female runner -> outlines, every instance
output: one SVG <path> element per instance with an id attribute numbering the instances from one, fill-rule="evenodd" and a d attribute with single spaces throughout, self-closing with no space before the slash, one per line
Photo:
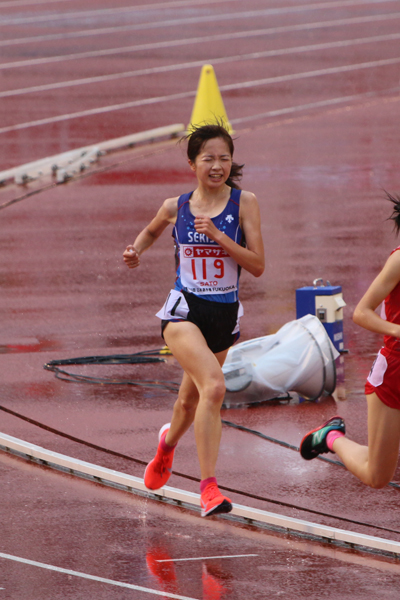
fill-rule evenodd
<path id="1" fill-rule="evenodd" d="M 240 179 L 242 167 L 233 162 L 234 145 L 231 136 L 221 125 L 206 125 L 195 129 L 189 136 L 187 152 L 189 165 L 197 178 L 197 187 L 193 192 L 165 200 L 154 219 L 125 250 L 123 258 L 129 268 L 139 267 L 141 254 L 153 244 L 170 223 L 173 227 L 177 271 L 175 284 L 158 316 L 162 321 L 162 333 L 164 340 L 184 371 L 179 393 L 173 409 L 171 423 L 163 426 L 159 433 L 159 442 L 155 458 L 147 465 L 144 476 L 145 486 L 153 490 L 163 487 L 170 477 L 174 452 L 177 443 L 193 422 L 201 476 L 200 484 L 202 516 L 231 511 L 232 503 L 218 489 L 215 471 L 221 436 L 221 423 L 220 410 L 225 396 L 225 383 L 222 367 L 230 346 L 239 338 L 239 320 L 243 312 L 238 299 L 238 285 L 241 267 L 256 277 L 261 276 L 264 270 L 264 252 L 257 199 L 252 193 L 240 190 L 235 181 Z"/>
<path id="2" fill-rule="evenodd" d="M 362 446 L 345 437 L 345 423 L 340 417 L 334 417 L 321 426 L 307 434 L 303 439 L 300 446 L 301 456 L 307 460 L 313 459 L 321 453 L 334 452 L 339 456 L 349 471 L 366 484 L 374 488 L 382 488 L 390 481 L 397 467 L 400 441 L 400 245 L 391 254 L 382 270 L 373 282 L 356 307 L 353 317 L 354 322 L 371 331 L 384 334 L 384 345 L 379 352 L 368 377 L 365 388 L 368 408 L 368 446 Z M 400 232 L 400 198 L 387 195 L 394 206 L 394 210 L 390 218 L 394 221 L 396 233 Z M 383 301 L 381 317 L 374 311 Z"/>

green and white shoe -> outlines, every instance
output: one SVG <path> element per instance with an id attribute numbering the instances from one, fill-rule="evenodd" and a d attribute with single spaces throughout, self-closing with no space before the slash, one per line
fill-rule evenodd
<path id="1" fill-rule="evenodd" d="M 335 430 L 345 434 L 345 421 L 339 416 L 334 416 L 322 425 L 306 434 L 302 440 L 300 446 L 300 455 L 306 460 L 310 460 L 316 458 L 319 454 L 331 452 L 327 445 L 326 440 L 328 433 Z"/>

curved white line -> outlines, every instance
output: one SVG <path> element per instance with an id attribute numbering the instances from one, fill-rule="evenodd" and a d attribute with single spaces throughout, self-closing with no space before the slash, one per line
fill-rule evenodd
<path id="1" fill-rule="evenodd" d="M 91 116 L 99 114 L 141 106 L 154 104 L 166 101 L 170 101 L 182 99 L 195 96 L 196 91 L 183 93 L 146 99 L 109 106 L 95 108 L 68 114 L 50 117 L 31 122 L 18 124 L 13 126 L 5 127 L 0 129 L 0 133 L 2 133 L 24 129 L 31 127 L 70 120 L 76 118 Z"/>
<path id="2" fill-rule="evenodd" d="M 204 62 L 204 60 L 178 64 L 174 64 L 160 67 L 156 67 L 92 77 L 35 86 L 0 92 L 0 98 L 51 90 L 116 80 L 140 76 L 163 73 L 202 66 Z M 324 50 L 335 48 L 340 48 L 400 39 L 400 33 L 396 33 L 377 36 L 332 42 L 263 51 L 217 58 L 211 58 L 208 62 L 212 64 L 223 64 L 231 62 L 250 60 Z M 4 68 L 0 64 L 0 69 Z"/>
<path id="3" fill-rule="evenodd" d="M 38 120 L 0 128 L 0 134 L 32 127 L 70 120 L 72 119 L 91 116 L 119 110 L 128 109 L 136 107 L 189 98 L 196 95 L 197 91 L 190 91 L 176 94 L 150 98 L 90 109 L 73 113 L 65 114 Z M 355 70 L 379 67 L 397 64 L 400 62 L 400 58 L 393 58 L 367 62 L 339 67 L 335 67 L 300 73 L 271 77 L 268 78 L 220 86 L 220 91 L 228 91 L 278 83 L 299 80 L 307 78 L 350 72 Z"/>
<path id="4" fill-rule="evenodd" d="M 314 77 L 349 72 L 361 69 L 373 68 L 382 66 L 386 66 L 400 63 L 400 57 L 396 57 L 389 59 L 385 59 L 356 64 L 346 65 L 339 67 L 334 67 L 299 73 L 285 75 L 256 80 L 225 85 L 219 87 L 220 91 L 228 91 L 259 86 L 274 83 L 298 80 L 310 77 Z"/>
<path id="5" fill-rule="evenodd" d="M 396 19 L 400 16 L 399 12 L 365 16 L 301 24 L 289 25 L 245 31 L 237 31 L 224 34 L 217 34 L 209 36 L 185 38 L 127 46 L 60 55 L 7 63 L 3 63 L 3 69 L 6 64 L 10 67 L 32 65 L 51 62 L 112 55 L 120 53 L 126 53 L 187 45 L 206 42 L 256 37 L 281 33 L 288 33 L 298 31 L 306 31 L 315 29 L 357 24 Z M 7 46 L 58 39 L 65 39 L 69 37 L 82 37 L 86 34 L 90 35 L 88 31 L 78 32 L 66 34 L 52 34 L 48 36 L 37 36 L 0 40 L 0 46 Z"/>
<path id="6" fill-rule="evenodd" d="M 73 0 L 13 0 L 15 1 L 3 2 L 2 1 L 0 8 L 7 8 L 27 6 L 35 5 L 40 4 L 47 4 L 63 2 L 69 2 Z"/>
<path id="7" fill-rule="evenodd" d="M 141 11 L 158 10 L 171 8 L 186 7 L 192 5 L 205 5 L 216 2 L 213 0 L 176 0 L 171 2 L 131 6 L 110 8 L 98 9 L 86 11 L 70 12 L 63 13 L 57 12 L 35 16 L 29 16 L 13 18 L 12 16 L 8 21 L 5 17 L 0 24 L 6 26 L 17 24 L 40 22 L 64 19 L 77 18 L 82 19 L 88 17 L 98 17 L 102 15 L 113 15 L 117 14 L 141 12 Z M 232 2 L 236 0 L 218 0 L 219 3 Z M 4 6 L 0 4 L 0 9 Z"/>
<path id="8" fill-rule="evenodd" d="M 400 91 L 400 87 L 395 87 L 379 92 L 367 92 L 359 94 L 328 99 L 311 103 L 307 103 L 302 105 L 292 106 L 247 116 L 234 119 L 230 119 L 231 125 L 236 125 L 259 119 L 288 115 L 308 110 L 313 110 L 330 106 L 333 106 L 349 102 L 353 102 L 358 100 L 376 98 L 385 92 L 385 95 L 390 94 L 397 93 Z"/>
<path id="9" fill-rule="evenodd" d="M 290 6 L 248 11 L 244 11 L 236 13 L 228 13 L 206 16 L 203 17 L 199 16 L 191 18 L 166 20 L 157 22 L 151 22 L 140 24 L 136 26 L 127 26 L 107 28 L 89 31 L 97 31 L 101 33 L 109 33 L 116 30 L 133 30 L 173 26 L 179 26 L 192 23 L 200 23 L 220 21 L 225 21 L 235 19 L 252 18 L 256 17 L 303 12 L 311 10 L 325 10 L 335 8 L 347 7 L 395 2 L 399 0 L 342 0 L 328 3 L 319 2 L 300 6 Z M 87 16 L 91 14 L 79 13 L 69 13 L 48 15 L 41 20 L 55 20 L 58 18 L 73 18 Z M 32 22 L 35 20 L 40 21 L 40 17 L 33 17 L 14 21 L 4 19 L 0 22 L 0 26 L 8 26 L 14 24 L 20 24 Z M 132 7 L 124 7 L 120 9 L 104 9 L 104 11 L 111 11 L 113 15 L 120 10 L 121 12 L 132 11 Z M 152 5 L 158 9 L 166 6 L 164 3 L 160 5 Z M 203 3 L 211 3 L 215 0 L 203 0 Z M 223 2 L 228 2 L 232 0 L 219 0 Z M 97 10 L 92 14 L 97 16 Z M 192 3 L 197 4 L 196 0 Z M 147 11 L 149 7 L 145 7 Z"/>
<path id="10" fill-rule="evenodd" d="M 113 580 L 63 568 L 11 555 L 3 553 L 0 553 L 0 558 L 29 565 L 56 572 L 66 574 L 70 576 L 78 577 L 98 582 L 143 592 L 158 596 L 179 600 L 196 600 L 196 599 L 171 593 L 158 591 L 153 589 Z"/>
<path id="11" fill-rule="evenodd" d="M 258 554 L 244 554 L 240 555 L 226 555 L 212 556 L 192 557 L 182 558 L 168 559 L 156 560 L 155 562 L 163 563 L 168 562 L 183 562 L 190 561 L 205 560 L 220 559 L 239 558 L 254 557 L 258 557 Z"/>

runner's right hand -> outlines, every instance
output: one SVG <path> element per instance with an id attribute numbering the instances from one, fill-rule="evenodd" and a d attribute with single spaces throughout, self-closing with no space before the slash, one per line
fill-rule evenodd
<path id="1" fill-rule="evenodd" d="M 123 259 L 126 265 L 130 268 L 135 268 L 139 266 L 140 262 L 140 258 L 138 253 L 136 250 L 133 245 L 128 245 L 126 249 L 123 254 Z"/>

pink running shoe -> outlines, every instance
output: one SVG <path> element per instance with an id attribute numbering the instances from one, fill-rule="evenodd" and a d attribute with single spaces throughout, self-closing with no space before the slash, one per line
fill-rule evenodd
<path id="1" fill-rule="evenodd" d="M 164 486 L 170 478 L 172 471 L 172 466 L 175 449 L 174 447 L 170 452 L 165 452 L 161 447 L 159 443 L 155 458 L 147 465 L 144 475 L 144 482 L 146 487 L 151 490 L 156 490 Z M 161 428 L 159 432 L 159 442 L 165 437 L 170 427 L 170 422 Z"/>
<path id="2" fill-rule="evenodd" d="M 209 483 L 206 487 L 201 495 L 201 516 L 204 517 L 219 513 L 229 513 L 232 509 L 232 504 L 230 499 L 222 495 L 216 483 Z"/>

